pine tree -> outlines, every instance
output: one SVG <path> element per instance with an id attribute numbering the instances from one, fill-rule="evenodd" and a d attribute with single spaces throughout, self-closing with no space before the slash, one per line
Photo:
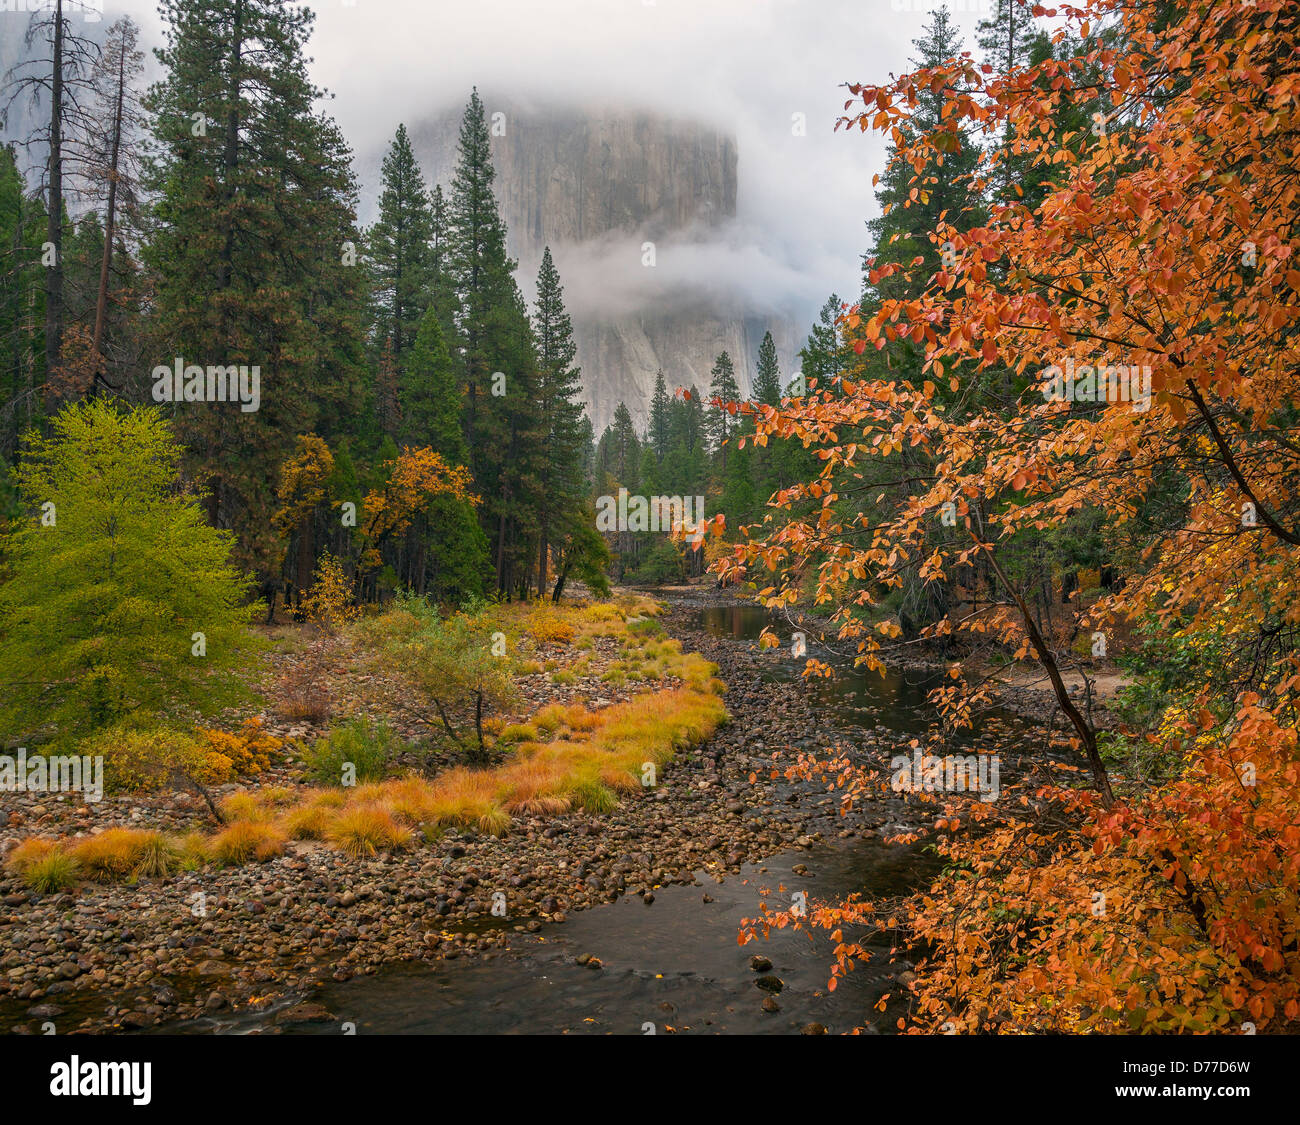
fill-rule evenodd
<path id="1" fill-rule="evenodd" d="M 767 405 L 775 406 L 779 404 L 781 396 L 781 388 L 779 362 L 771 332 L 767 330 L 760 346 L 758 357 L 757 372 L 754 384 L 754 400 Z"/>
<path id="2" fill-rule="evenodd" d="M 539 516 L 544 503 L 545 448 L 550 426 L 540 408 L 543 378 L 553 378 L 555 371 L 543 376 L 526 307 L 513 275 L 516 263 L 505 254 L 506 231 L 492 187 L 495 176 L 490 150 L 490 137 L 483 103 L 474 89 L 462 119 L 457 163 L 448 210 L 448 269 L 455 288 L 456 340 L 460 358 L 459 373 L 465 388 L 464 426 L 473 476 L 483 502 L 479 512 L 491 546 L 500 593 L 527 595 L 539 543 Z"/>
<path id="3" fill-rule="evenodd" d="M 375 337 L 379 347 L 386 340 L 391 340 L 399 378 L 426 310 L 432 302 L 434 220 L 429 196 L 404 124 L 400 124 L 382 163 L 378 219 L 366 234 L 367 259 L 373 286 Z"/>
<path id="4" fill-rule="evenodd" d="M 261 374 L 260 409 L 244 412 L 237 403 L 173 402 L 179 432 L 190 449 L 190 469 L 206 493 L 209 522 L 237 530 L 241 560 L 267 574 L 283 553 L 266 518 L 279 468 L 301 433 L 328 435 L 356 415 L 364 351 L 360 320 L 361 278 L 347 248 L 354 247 L 356 190 L 349 152 L 332 120 L 314 109 L 321 92 L 307 78 L 304 49 L 314 18 L 309 10 L 268 0 L 164 0 L 165 46 L 156 53 L 166 72 L 146 98 L 153 118 L 154 150 L 148 177 L 155 195 L 153 236 L 146 247 L 146 260 L 153 271 L 159 366 L 181 356 L 186 365 L 257 367 Z"/>
<path id="5" fill-rule="evenodd" d="M 869 268 L 894 268 L 887 276 L 867 274 L 861 301 L 864 318 L 874 312 L 884 299 L 906 300 L 920 295 L 957 249 L 947 228 L 960 233 L 985 220 L 986 198 L 972 183 L 981 159 L 977 136 L 968 133 L 954 136 L 953 145 L 918 168 L 909 160 L 898 161 L 899 144 L 889 146 L 887 167 L 876 193 L 882 213 L 867 225 L 873 242 L 866 260 Z M 886 342 L 882 348 L 868 347 L 860 358 L 842 353 L 835 365 L 852 377 L 918 385 L 923 381 L 924 347 L 908 337 Z M 901 575 L 898 612 L 909 628 L 944 615 L 951 588 L 944 582 L 922 580 L 915 567 Z M 927 478 L 934 457 L 926 448 L 908 446 L 899 451 L 898 465 L 887 473 L 877 466 L 855 481 L 858 487 L 879 483 L 882 495 L 896 500 L 899 494 L 917 490 Z M 1005 373 L 987 369 L 967 375 L 954 386 L 950 380 L 937 380 L 936 400 L 946 409 L 966 411 L 1005 391 Z M 946 8 L 937 9 L 913 44 L 919 54 L 912 66 L 936 66 L 961 54 L 962 39 Z M 917 111 L 901 133 L 904 148 L 916 133 L 937 130 L 943 122 L 942 109 L 947 91 L 919 90 Z"/>
<path id="6" fill-rule="evenodd" d="M 432 307 L 436 309 L 444 336 L 449 343 L 456 339 L 458 303 L 451 251 L 451 222 L 447 201 L 441 184 L 434 187 L 431 197 L 431 215 L 432 235 L 430 245 L 430 282 Z"/>
<path id="7" fill-rule="evenodd" d="M 840 374 L 843 369 L 842 345 L 836 327 L 836 319 L 841 310 L 841 300 L 837 294 L 831 294 L 819 312 L 818 319 L 811 328 L 806 343 L 799 353 L 801 364 L 800 370 L 806 387 L 815 377 L 818 389 L 828 389 L 834 377 Z"/>
<path id="8" fill-rule="evenodd" d="M 997 74 L 1007 74 L 1030 65 L 1043 40 L 1048 38 L 1046 31 L 1037 24 L 1032 10 L 1036 0 L 995 0 L 996 7 L 990 18 L 980 20 L 977 27 L 977 40 L 985 61 L 991 65 Z"/>
<path id="9" fill-rule="evenodd" d="M 441 455 L 449 465 L 465 465 L 468 459 L 461 424 L 459 394 L 451 357 L 444 340 L 436 310 L 431 306 L 424 315 L 403 371 L 398 376 L 398 398 L 401 418 L 399 432 L 403 444 L 418 447 L 428 446 Z"/>
<path id="10" fill-rule="evenodd" d="M 630 412 L 625 402 L 620 401 L 616 408 L 611 429 L 612 453 L 611 471 L 619 485 L 634 493 L 638 491 L 640 483 L 640 444 Z"/>
<path id="11" fill-rule="evenodd" d="M 710 405 L 708 417 L 708 429 L 713 454 L 720 455 L 722 466 L 725 472 L 727 458 L 727 442 L 735 428 L 735 418 L 724 406 L 739 400 L 740 394 L 734 371 L 734 365 L 728 353 L 724 351 L 717 358 L 711 372 L 710 400 L 718 399 L 722 405 Z"/>
<path id="12" fill-rule="evenodd" d="M 883 299 L 895 299 L 919 292 L 943 263 L 944 243 L 933 238 L 940 219 L 960 230 L 969 229 L 984 217 L 984 205 L 970 182 L 981 156 L 974 137 L 961 137 L 957 150 L 935 155 L 935 160 L 918 172 L 911 163 L 897 161 L 898 145 L 887 149 L 887 165 L 876 191 L 882 214 L 867 223 L 872 247 L 865 259 L 868 267 L 901 266 L 900 271 L 874 282 L 865 276 L 861 306 L 867 314 Z M 962 40 L 946 8 L 938 8 L 913 44 L 919 55 L 911 64 L 916 67 L 936 65 L 961 53 Z M 909 339 L 888 342 L 879 352 L 873 348 L 858 367 L 872 376 L 884 379 L 919 374 L 923 350 Z M 918 93 L 919 108 L 908 128 L 926 131 L 939 128 L 943 94 L 925 89 Z"/>
<path id="13" fill-rule="evenodd" d="M 44 291 L 41 273 L 41 243 L 45 240 L 46 218 L 39 197 L 28 197 L 11 147 L 0 148 L 0 408 L 0 454 L 6 461 L 15 454 L 19 432 L 34 423 L 40 413 L 44 363 Z"/>
<path id="14" fill-rule="evenodd" d="M 682 453 L 678 470 L 681 476 L 681 494 L 703 495 L 708 464 L 707 431 L 704 400 L 696 386 L 692 384 L 688 391 L 688 397 L 681 403 L 680 442 Z M 673 495 L 679 491 L 674 487 Z"/>
<path id="15" fill-rule="evenodd" d="M 569 316 L 563 304 L 563 290 L 548 246 L 540 267 L 533 325 L 538 367 L 538 406 L 544 437 L 538 460 L 541 505 L 538 514 L 539 547 L 538 596 L 545 595 L 551 529 L 559 524 L 564 514 L 580 505 L 586 488 L 583 469 L 586 435 L 581 423 L 585 410 L 577 399 L 581 392 L 580 369 L 574 366 L 577 351 Z"/>
<path id="16" fill-rule="evenodd" d="M 509 318 L 503 312 L 512 300 L 514 262 L 507 257 L 505 247 L 506 232 L 492 187 L 495 176 L 490 150 L 490 136 L 483 104 L 475 88 L 465 111 L 460 128 L 457 166 L 451 190 L 448 253 L 458 299 L 457 324 L 463 355 L 462 374 L 466 384 L 465 432 L 476 477 L 486 450 L 478 432 L 484 397 L 491 395 L 493 373 L 507 370 L 497 362 L 509 343 L 501 338 Z"/>
<path id="17" fill-rule="evenodd" d="M 630 495 L 638 495 L 641 491 L 641 447 L 630 412 L 625 402 L 620 401 L 615 410 L 612 424 L 605 429 L 598 446 L 596 458 L 598 469 L 597 490 L 602 496 L 617 497 L 620 488 L 626 489 Z M 617 551 L 616 572 L 620 582 L 628 571 L 636 566 L 638 541 L 636 532 L 620 528 L 613 533 Z"/>
<path id="18" fill-rule="evenodd" d="M 1047 30 L 1037 24 L 1033 12 L 1034 0 L 996 0 L 996 8 L 991 17 L 980 21 L 977 30 L 977 39 L 985 62 L 993 67 L 995 73 L 1004 74 L 1039 63 L 1051 57 L 1053 49 Z M 1019 201 L 1031 208 L 1043 199 L 1046 184 L 1052 173 L 1052 168 L 1034 164 L 1028 157 L 1014 153 L 1015 133 L 1013 126 L 1005 130 L 1002 145 L 1002 166 L 996 197 L 1006 202 Z"/>
<path id="19" fill-rule="evenodd" d="M 490 393 L 483 397 L 476 431 L 482 447 L 477 478 L 484 500 L 482 511 L 493 551 L 499 592 L 527 596 L 543 493 L 540 472 L 547 434 L 537 405 L 540 397 L 538 363 L 526 306 L 512 278 L 508 278 L 507 300 L 490 314 L 489 335 L 496 338 L 491 352 L 501 379 L 494 378 Z"/>
<path id="20" fill-rule="evenodd" d="M 758 456 L 762 451 L 747 440 L 745 446 L 734 450 L 721 475 L 721 487 L 717 502 L 717 510 L 727 513 L 729 524 L 738 525 L 754 522 L 760 514 L 756 508 L 756 481 L 760 480 L 764 473 Z M 766 499 L 767 493 L 761 498 Z"/>
<path id="21" fill-rule="evenodd" d="M 649 441 L 657 459 L 661 464 L 668 453 L 672 434 L 672 400 L 668 394 L 662 370 L 656 372 L 655 384 L 651 402 L 649 430 Z"/>

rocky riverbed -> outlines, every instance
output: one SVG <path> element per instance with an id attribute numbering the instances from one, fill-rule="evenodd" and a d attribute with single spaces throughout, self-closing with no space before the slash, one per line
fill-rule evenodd
<path id="1" fill-rule="evenodd" d="M 897 730 L 837 727 L 835 713 L 809 686 L 774 674 L 772 654 L 698 628 L 699 604 L 720 600 L 716 593 L 673 597 L 664 623 L 670 633 L 720 666 L 732 719 L 707 745 L 681 755 L 643 795 L 631 794 L 612 814 L 519 818 L 502 838 L 455 830 L 409 852 L 382 853 L 371 860 L 354 859 L 314 842 L 294 843 L 287 854 L 265 863 L 223 870 L 211 868 L 131 885 L 80 884 L 74 893 L 36 896 L 10 876 L 0 881 L 0 1026 L 15 1032 L 97 1032 L 150 1028 L 273 1005 L 291 1022 L 329 1017 L 307 999 L 318 981 L 347 981 L 386 964 L 493 955 L 518 934 L 534 933 L 581 910 L 633 895 L 651 907 L 658 888 L 686 884 L 721 882 L 766 856 L 833 838 L 871 837 L 924 827 L 935 811 L 887 796 L 842 815 L 838 798 L 823 785 L 771 778 L 773 753 L 850 744 L 856 761 L 883 764 L 907 741 Z M 75 808 L 52 799 L 7 798 L 0 839 L 12 840 L 33 830 L 82 831 L 115 823 L 175 829 L 198 821 L 198 800 L 177 793 L 145 804 L 109 798 L 99 806 Z M 583 963 L 599 972 L 598 957 Z M 285 1009 L 285 998 L 305 998 Z"/>

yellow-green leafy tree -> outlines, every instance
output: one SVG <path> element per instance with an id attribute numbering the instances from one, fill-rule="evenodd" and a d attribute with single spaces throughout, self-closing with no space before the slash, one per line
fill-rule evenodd
<path id="1" fill-rule="evenodd" d="M 248 630 L 248 581 L 230 564 L 231 534 L 207 526 L 197 496 L 179 488 L 178 465 L 182 450 L 160 413 L 97 399 L 70 406 L 52 420 L 49 435 L 29 434 L 16 476 L 24 515 L 12 523 L 0 542 L 0 725 L 10 739 L 69 739 L 109 726 L 127 716 L 179 720 L 207 716 L 247 696 L 246 673 L 256 641 Z"/>

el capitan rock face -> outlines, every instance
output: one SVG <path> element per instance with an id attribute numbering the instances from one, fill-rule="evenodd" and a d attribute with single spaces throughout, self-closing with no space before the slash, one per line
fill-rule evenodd
<path id="1" fill-rule="evenodd" d="M 749 391 L 763 334 L 771 329 L 785 373 L 793 371 L 794 354 L 802 341 L 795 312 L 774 315 L 750 308 L 715 275 L 705 279 L 695 267 L 726 234 L 737 213 L 740 162 L 735 140 L 707 125 L 630 110 L 590 110 L 512 102 L 485 94 L 496 172 L 495 190 L 508 228 L 508 251 L 520 262 L 519 281 L 529 299 L 544 247 L 551 247 L 574 325 L 588 410 L 598 434 L 611 419 L 619 400 L 626 401 L 639 426 L 645 424 L 657 369 L 662 369 L 669 389 L 693 384 L 706 393 L 714 358 L 724 349 L 732 355 L 742 390 Z M 462 107 L 456 106 L 409 127 L 414 149 L 429 182 L 451 186 Z M 378 153 L 363 179 L 377 184 Z M 647 242 L 654 243 L 655 265 L 648 266 Z"/>

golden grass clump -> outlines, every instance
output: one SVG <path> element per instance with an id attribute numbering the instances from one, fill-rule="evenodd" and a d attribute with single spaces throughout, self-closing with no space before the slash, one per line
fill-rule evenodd
<path id="1" fill-rule="evenodd" d="M 328 826 L 326 838 L 343 852 L 357 858 L 374 856 L 381 850 L 410 847 L 413 837 L 411 831 L 397 822 L 386 807 L 375 805 L 366 805 L 353 808 L 346 808 L 336 814 Z"/>
<path id="2" fill-rule="evenodd" d="M 506 726 L 502 729 L 498 737 L 498 743 L 511 744 L 538 740 L 538 728 L 530 723 L 514 723 Z"/>
<path id="3" fill-rule="evenodd" d="M 197 869 L 212 858 L 209 839 L 207 835 L 197 829 L 187 832 L 177 843 L 179 855 L 178 863 L 181 870 L 192 871 Z"/>
<path id="4" fill-rule="evenodd" d="M 67 850 L 87 877 L 99 882 L 106 882 L 142 875 L 163 876 L 174 870 L 179 861 L 179 853 L 158 831 L 119 827 L 108 829 L 72 843 Z"/>
<path id="5" fill-rule="evenodd" d="M 570 801 L 563 793 L 565 777 L 555 761 L 535 756 L 536 752 L 543 749 L 541 745 L 534 745 L 527 756 L 520 756 L 497 771 L 499 782 L 498 796 L 505 812 L 527 815 L 556 815 L 570 810 Z"/>
<path id="6" fill-rule="evenodd" d="M 497 782 L 493 771 L 473 771 L 457 767 L 439 776 L 434 783 L 428 823 L 434 827 L 475 824 L 499 808 L 496 798 Z"/>
<path id="7" fill-rule="evenodd" d="M 614 793 L 600 782 L 589 779 L 582 779 L 571 788 L 575 802 L 588 812 L 595 814 L 606 814 L 613 811 L 617 806 L 618 802 Z"/>
<path id="8" fill-rule="evenodd" d="M 263 862 L 283 853 L 287 837 L 285 830 L 276 824 L 260 821 L 236 821 L 217 833 L 210 841 L 209 853 L 214 860 L 224 866 L 239 866 L 252 861 Z"/>
<path id="9" fill-rule="evenodd" d="M 174 872 L 181 865 L 182 855 L 178 846 L 159 832 L 147 833 L 147 838 L 141 840 L 138 847 L 133 874 L 139 877 L 154 878 L 163 878 Z"/>
<path id="10" fill-rule="evenodd" d="M 544 707 L 533 716 L 530 723 L 534 730 L 549 737 L 553 735 L 566 724 L 566 709 L 562 704 L 554 703 Z M 531 741 L 537 741 L 536 733 Z"/>
<path id="11" fill-rule="evenodd" d="M 290 839 L 297 840 L 320 840 L 325 838 L 332 815 L 327 808 L 317 803 L 310 803 L 288 812 L 283 825 Z"/>
<path id="12" fill-rule="evenodd" d="M 600 713 L 591 711 L 583 703 L 574 703 L 564 708 L 564 723 L 573 732 L 589 732 L 595 729 L 600 723 Z"/>
<path id="13" fill-rule="evenodd" d="M 10 853 L 6 860 L 5 868 L 13 874 L 23 877 L 31 867 L 59 850 L 57 841 L 41 837 L 29 837 L 17 845 Z"/>
<path id="14" fill-rule="evenodd" d="M 434 786 L 426 779 L 413 776 L 386 783 L 374 802 L 388 809 L 400 822 L 414 826 L 430 822 L 434 812 Z"/>
<path id="15" fill-rule="evenodd" d="M 510 815 L 500 808 L 493 808 L 481 815 L 477 822 L 477 827 L 481 831 L 494 836 L 504 836 L 508 830 L 511 820 Z"/>
<path id="16" fill-rule="evenodd" d="M 592 737 L 595 743 L 631 766 L 650 761 L 662 765 L 671 760 L 675 751 L 705 741 L 727 717 L 725 709 L 718 695 L 681 688 L 639 696 L 608 708 L 605 720 Z"/>
<path id="17" fill-rule="evenodd" d="M 611 603 L 596 603 L 584 608 L 581 612 L 582 619 L 589 623 L 598 624 L 616 621 L 621 622 L 625 620 L 626 614 L 618 605 Z"/>
<path id="18" fill-rule="evenodd" d="M 37 893 L 46 894 L 68 890 L 75 884 L 80 873 L 78 864 L 74 857 L 64 852 L 56 850 L 31 864 L 23 875 L 23 879 L 27 886 Z"/>
<path id="19" fill-rule="evenodd" d="M 269 822 L 273 816 L 273 812 L 260 798 L 257 793 L 241 791 L 227 795 L 221 799 L 218 806 L 223 817 L 229 822 Z"/>
<path id="20" fill-rule="evenodd" d="M 73 886 L 81 873 L 76 859 L 61 848 L 56 841 L 44 838 L 34 837 L 23 841 L 11 852 L 6 862 L 7 870 L 21 878 L 30 889 L 41 894 L 53 893 L 66 890 Z"/>

